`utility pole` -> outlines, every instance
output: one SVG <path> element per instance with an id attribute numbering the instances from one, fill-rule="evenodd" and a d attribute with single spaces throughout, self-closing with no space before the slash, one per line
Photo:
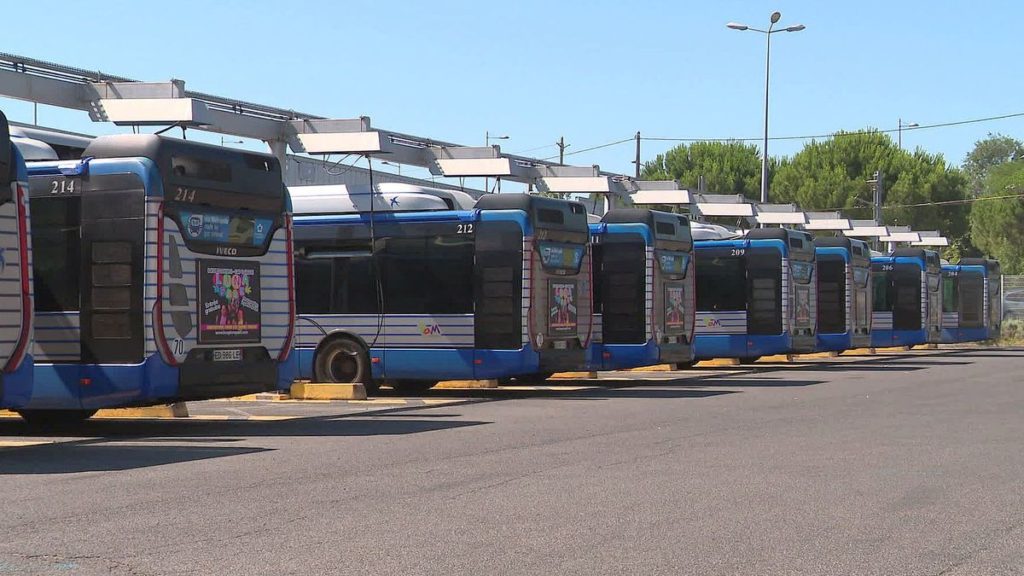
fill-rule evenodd
<path id="1" fill-rule="evenodd" d="M 559 148 L 559 165 L 564 165 L 564 153 L 565 149 L 571 145 L 569 144 L 565 144 L 564 137 L 560 137 L 559 141 L 556 142 L 556 144 Z"/>
<path id="2" fill-rule="evenodd" d="M 635 162 L 634 160 L 635 168 L 635 178 L 639 181 L 641 174 L 641 134 L 638 130 L 635 136 Z"/>
<path id="3" fill-rule="evenodd" d="M 880 170 L 874 172 L 873 216 L 873 218 L 877 226 L 883 226 L 882 220 L 883 184 L 883 174 Z"/>

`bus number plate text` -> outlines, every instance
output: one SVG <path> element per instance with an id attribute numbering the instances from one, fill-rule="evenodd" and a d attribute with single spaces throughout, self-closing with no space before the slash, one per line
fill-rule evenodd
<path id="1" fill-rule="evenodd" d="M 213 361 L 242 361 L 242 353 L 241 349 L 228 349 L 226 350 L 213 350 Z"/>

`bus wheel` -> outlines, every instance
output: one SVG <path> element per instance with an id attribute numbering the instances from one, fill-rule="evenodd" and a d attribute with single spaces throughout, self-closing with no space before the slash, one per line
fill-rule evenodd
<path id="1" fill-rule="evenodd" d="M 438 382 L 429 380 L 394 380 L 387 382 L 395 391 L 404 394 L 423 394 L 432 388 Z"/>
<path id="2" fill-rule="evenodd" d="M 348 338 L 336 338 L 326 343 L 317 353 L 314 370 L 314 377 L 317 382 L 332 383 L 363 383 L 369 388 L 368 383 L 371 382 L 369 360 L 365 349 L 357 342 Z"/>
<path id="3" fill-rule="evenodd" d="M 21 410 L 17 412 L 30 426 L 49 427 L 65 427 L 78 425 L 91 418 L 98 410 Z"/>

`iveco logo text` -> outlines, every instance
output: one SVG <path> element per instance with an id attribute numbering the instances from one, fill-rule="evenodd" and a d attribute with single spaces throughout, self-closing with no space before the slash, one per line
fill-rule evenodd
<path id="1" fill-rule="evenodd" d="M 235 256 L 238 252 L 238 249 L 233 247 L 227 247 L 218 246 L 216 249 L 216 253 L 219 255 Z"/>

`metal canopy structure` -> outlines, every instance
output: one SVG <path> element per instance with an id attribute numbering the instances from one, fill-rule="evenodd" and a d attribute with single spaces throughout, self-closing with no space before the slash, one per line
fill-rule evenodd
<path id="1" fill-rule="evenodd" d="M 804 225 L 804 230 L 815 231 L 846 231 L 852 228 L 850 220 L 845 217 L 841 212 L 807 212 L 808 223 Z"/>
<path id="2" fill-rule="evenodd" d="M 755 221 L 759 224 L 768 225 L 803 225 L 808 222 L 806 214 L 802 211 L 794 204 L 780 204 L 758 203 L 756 207 Z"/>
<path id="3" fill-rule="evenodd" d="M 679 189 L 676 181 L 639 181 L 635 182 L 637 189 L 630 198 L 634 205 L 664 205 L 671 206 L 688 205 L 692 203 L 692 198 L 689 190 Z"/>
<path id="4" fill-rule="evenodd" d="M 698 212 L 703 216 L 708 217 L 722 216 L 727 217 L 753 217 L 755 213 L 754 205 L 742 195 L 695 194 L 695 205 Z"/>
<path id="5" fill-rule="evenodd" d="M 843 234 L 850 237 L 863 237 L 874 238 L 888 236 L 890 233 L 889 228 L 885 226 L 879 226 L 874 220 L 851 220 L 851 229 L 843 231 Z"/>
<path id="6" fill-rule="evenodd" d="M 87 112 L 93 121 L 110 122 L 122 126 L 176 126 L 264 141 L 284 165 L 287 150 L 310 154 L 357 154 L 384 158 L 390 162 L 427 168 L 435 175 L 449 177 L 491 177 L 536 185 L 543 190 L 558 192 L 615 194 L 627 199 L 636 188 L 629 176 L 599 171 L 598 167 L 570 167 L 544 160 L 501 153 L 499 146 L 471 147 L 372 127 L 369 117 L 335 119 L 186 90 L 183 80 L 150 83 L 0 52 L 0 95 L 33 102 Z"/>
<path id="7" fill-rule="evenodd" d="M 910 243 L 912 246 L 929 247 L 944 247 L 949 246 L 949 242 L 947 238 L 941 235 L 940 231 L 918 231 L 917 234 L 921 237 L 918 241 Z"/>

